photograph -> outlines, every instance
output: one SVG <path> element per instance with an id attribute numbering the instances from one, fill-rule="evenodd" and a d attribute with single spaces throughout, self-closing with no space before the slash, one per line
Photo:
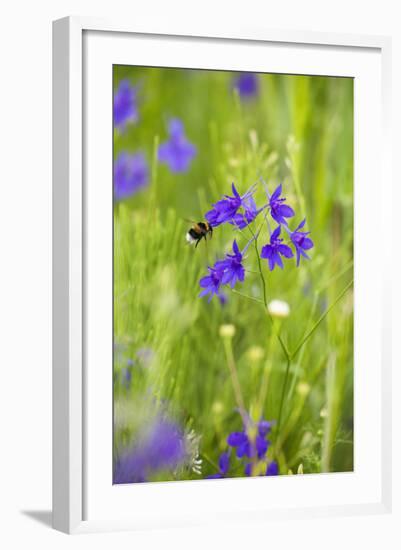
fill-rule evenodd
<path id="1" fill-rule="evenodd" d="M 113 209 L 113 363 L 109 378 L 113 394 L 113 484 L 120 484 L 352 472 L 354 468 L 354 324 L 353 312 L 354 156 L 354 79 L 345 77 L 119 65 L 113 65 L 112 130 L 109 137 L 114 170 L 110 182 Z"/>

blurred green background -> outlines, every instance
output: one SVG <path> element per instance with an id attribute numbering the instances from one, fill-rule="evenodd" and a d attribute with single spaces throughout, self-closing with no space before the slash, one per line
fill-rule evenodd
<path id="1" fill-rule="evenodd" d="M 114 134 L 114 153 L 143 151 L 150 165 L 149 187 L 114 205 L 114 391 L 115 453 L 131 443 L 155 406 L 163 406 L 187 430 L 198 435 L 203 474 L 187 471 L 178 479 L 198 479 L 214 472 L 219 453 L 225 450 L 227 433 L 241 429 L 219 330 L 221 324 L 234 324 L 233 350 L 241 386 L 248 410 L 269 420 L 276 420 L 287 363 L 262 306 L 227 291 L 227 304 L 199 297 L 199 279 L 207 273 L 207 268 L 230 248 L 234 234 L 230 227 L 217 226 L 211 241 L 201 243 L 196 250 L 184 242 L 189 220 L 200 221 L 222 194 L 230 194 L 233 181 L 242 194 L 262 175 L 271 192 L 281 181 L 286 199 L 296 212 L 297 224 L 305 215 L 314 245 L 310 261 L 302 260 L 298 269 L 292 261 L 270 273 L 264 261 L 268 300 L 279 299 L 288 303 L 292 313 L 276 325 L 283 339 L 291 350 L 353 278 L 353 80 L 345 78 L 267 74 L 258 74 L 259 88 L 257 96 L 244 101 L 233 87 L 234 72 L 114 66 L 114 85 L 127 78 L 138 90 L 139 121 Z M 348 290 L 315 331 L 291 366 L 279 437 L 279 465 L 281 475 L 302 465 L 304 473 L 353 470 L 353 290 Z M 177 174 L 156 160 L 157 145 L 167 139 L 167 122 L 172 116 L 182 119 L 188 140 L 197 146 L 197 155 L 186 173 Z M 249 272 L 240 290 L 256 298 L 261 298 L 260 278 Z M 129 388 L 122 382 L 127 364 L 132 365 Z M 250 253 L 246 263 L 249 270 L 256 270 L 256 258 Z M 261 391 L 266 394 L 261 412 L 258 406 Z M 267 235 L 261 234 L 260 245 L 267 243 Z M 169 473 L 156 479 L 173 479 Z M 262 201 L 262 188 L 255 196 Z"/>

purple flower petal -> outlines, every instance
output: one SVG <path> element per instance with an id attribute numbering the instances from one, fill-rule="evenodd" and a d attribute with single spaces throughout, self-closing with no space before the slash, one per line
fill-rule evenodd
<path id="1" fill-rule="evenodd" d="M 293 256 L 293 252 L 291 248 L 287 245 L 281 244 L 277 247 L 278 252 L 283 255 L 287 258 L 292 258 Z"/>
<path id="2" fill-rule="evenodd" d="M 233 447 L 237 447 L 247 442 L 249 440 L 244 432 L 233 432 L 231 433 L 230 433 L 227 439 L 227 443 L 228 445 Z"/>
<path id="3" fill-rule="evenodd" d="M 281 195 L 282 191 L 282 184 L 279 184 L 279 185 L 275 190 L 270 198 L 270 202 L 274 201 Z"/>
<path id="4" fill-rule="evenodd" d="M 226 451 L 225 453 L 222 453 L 219 458 L 219 467 L 220 473 L 224 475 L 227 474 L 229 467 L 229 462 L 230 460 L 229 455 Z"/>
<path id="5" fill-rule="evenodd" d="M 278 209 L 281 217 L 293 217 L 295 214 L 294 210 L 289 206 L 287 205 L 281 205 Z"/>
<path id="6" fill-rule="evenodd" d="M 273 232 L 271 236 L 270 241 L 272 243 L 277 240 L 281 232 L 281 226 L 279 225 Z"/>
<path id="7" fill-rule="evenodd" d="M 241 255 L 238 245 L 235 239 L 234 238 L 232 249 L 233 247 L 233 251 L 236 256 L 242 258 Z"/>
<path id="8" fill-rule="evenodd" d="M 313 241 L 309 238 L 305 237 L 307 238 L 304 238 L 302 244 L 302 248 L 305 250 L 307 250 L 313 247 L 314 245 Z"/>
<path id="9" fill-rule="evenodd" d="M 273 423 L 263 420 L 258 423 L 258 431 L 259 435 L 264 436 L 265 436 L 270 432 L 272 425 L 272 424 Z"/>
<path id="10" fill-rule="evenodd" d="M 247 476 L 251 476 L 252 470 L 252 465 L 251 463 L 247 463 L 245 466 L 244 470 L 244 474 Z"/>
<path id="11" fill-rule="evenodd" d="M 266 476 L 274 476 L 278 475 L 279 471 L 278 466 L 278 464 L 274 461 L 267 466 L 266 472 Z"/>

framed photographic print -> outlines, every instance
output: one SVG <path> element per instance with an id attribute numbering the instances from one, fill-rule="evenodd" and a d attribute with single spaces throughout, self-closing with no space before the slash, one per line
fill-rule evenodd
<path id="1" fill-rule="evenodd" d="M 384 312 L 389 299 L 385 277 L 388 252 L 381 239 L 390 184 L 387 147 L 389 115 L 389 39 L 267 31 L 220 32 L 144 29 L 83 18 L 69 18 L 54 22 L 54 257 L 53 396 L 54 410 L 54 526 L 66 532 L 179 525 L 225 520 L 263 520 L 268 517 L 296 517 L 316 513 L 345 514 L 387 510 L 390 504 L 390 363 Z"/>

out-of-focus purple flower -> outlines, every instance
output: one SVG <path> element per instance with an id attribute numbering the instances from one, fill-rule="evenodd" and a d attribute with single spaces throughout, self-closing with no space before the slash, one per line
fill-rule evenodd
<path id="1" fill-rule="evenodd" d="M 210 294 L 208 301 L 210 301 L 214 294 L 220 298 L 220 294 L 219 290 L 222 283 L 223 271 L 217 269 L 213 267 L 208 266 L 209 275 L 206 276 L 200 279 L 199 284 L 203 289 L 199 295 L 199 298 Z"/>
<path id="2" fill-rule="evenodd" d="M 277 462 L 273 461 L 269 463 L 266 469 L 266 476 L 275 476 L 279 474 L 279 470 Z"/>
<path id="3" fill-rule="evenodd" d="M 234 86 L 238 91 L 241 98 L 246 100 L 253 98 L 257 96 L 259 91 L 259 81 L 257 73 L 249 73 L 243 72 L 237 76 L 234 81 Z"/>
<path id="4" fill-rule="evenodd" d="M 139 348 L 136 353 L 136 356 L 139 362 L 145 367 L 147 367 L 151 364 L 155 357 L 155 353 L 153 349 L 146 347 L 142 347 L 144 348 Z"/>
<path id="5" fill-rule="evenodd" d="M 134 363 L 131 359 L 128 359 L 127 362 L 126 366 L 121 370 L 122 383 L 127 391 L 129 390 L 131 385 L 132 379 L 132 374 Z"/>
<path id="6" fill-rule="evenodd" d="M 281 255 L 287 258 L 293 257 L 293 252 L 289 246 L 282 243 L 283 239 L 279 238 L 281 231 L 281 227 L 280 225 L 272 232 L 270 239 L 270 244 L 266 244 L 261 251 L 261 258 L 267 259 L 268 261 L 270 271 L 272 271 L 277 264 L 283 270 L 283 264 L 282 260 Z"/>
<path id="7" fill-rule="evenodd" d="M 271 461 L 273 462 L 268 463 L 265 473 L 262 472 L 258 475 L 264 476 L 262 475 L 269 476 L 274 476 L 278 475 L 279 472 L 277 463 L 275 461 Z M 252 463 L 247 463 L 245 466 L 244 472 L 246 476 L 251 476 L 252 470 Z"/>
<path id="8" fill-rule="evenodd" d="M 224 478 L 227 474 L 229 469 L 230 461 L 229 453 L 225 452 L 220 455 L 218 463 L 219 471 L 218 473 L 207 476 L 207 479 L 217 479 Z"/>
<path id="9" fill-rule="evenodd" d="M 233 196 L 225 195 L 223 196 L 225 197 L 213 205 L 213 209 L 209 211 L 205 214 L 206 219 L 213 228 L 225 222 L 232 222 L 241 206 L 242 206 L 246 209 L 247 202 L 254 191 L 254 186 L 242 196 L 240 196 L 233 182 L 232 187 Z"/>
<path id="10" fill-rule="evenodd" d="M 134 123 L 138 121 L 137 98 L 136 88 L 132 86 L 128 80 L 125 79 L 120 81 L 119 85 L 114 94 L 113 107 L 113 115 L 114 125 L 118 130 L 123 131 L 128 123 Z"/>
<path id="11" fill-rule="evenodd" d="M 294 216 L 294 211 L 290 206 L 283 204 L 286 200 L 284 197 L 281 197 L 282 189 L 282 185 L 280 184 L 273 193 L 269 199 L 270 212 L 272 217 L 277 223 L 282 224 L 287 224 L 287 220 L 284 218 L 288 218 Z"/>
<path id="12" fill-rule="evenodd" d="M 290 232 L 290 237 L 293 244 L 295 248 L 297 260 L 296 265 L 299 266 L 301 256 L 307 259 L 310 259 L 308 255 L 304 251 L 311 249 L 314 245 L 313 241 L 307 236 L 310 232 L 299 231 L 305 226 L 306 219 L 304 219 L 298 226 L 294 231 Z"/>
<path id="13" fill-rule="evenodd" d="M 258 432 L 260 436 L 266 436 L 271 430 L 272 426 L 272 422 L 270 422 L 265 420 L 261 420 L 258 424 Z"/>
<path id="14" fill-rule="evenodd" d="M 230 222 L 233 226 L 234 225 L 240 229 L 243 229 L 247 226 L 254 221 L 257 216 L 264 208 L 264 207 L 258 209 L 254 200 L 252 196 L 249 196 L 248 198 L 242 201 L 243 212 L 237 212 Z"/>
<path id="15" fill-rule="evenodd" d="M 147 480 L 149 476 L 160 471 L 174 469 L 184 462 L 187 454 L 184 434 L 178 425 L 171 421 L 163 418 L 158 418 L 154 423 L 148 432 L 139 437 L 138 443 L 120 455 L 115 463 L 113 481 L 116 484 L 143 482 Z"/>
<path id="16" fill-rule="evenodd" d="M 219 272 L 223 272 L 221 280 L 221 284 L 230 284 L 232 289 L 238 281 L 243 282 L 245 275 L 245 270 L 242 264 L 243 258 L 235 239 L 233 245 L 233 254 L 227 254 L 224 260 L 216 262 L 215 269 Z"/>
<path id="17" fill-rule="evenodd" d="M 159 146 L 158 153 L 159 162 L 166 163 L 172 172 L 184 172 L 188 170 L 191 162 L 196 154 L 196 147 L 188 141 L 185 135 L 182 121 L 176 118 L 170 120 L 168 126 L 169 140 Z"/>
<path id="18" fill-rule="evenodd" d="M 120 363 L 123 361 L 125 350 L 126 352 L 126 345 L 121 342 L 115 340 L 113 345 L 114 351 L 114 359 L 115 363 Z"/>
<path id="19" fill-rule="evenodd" d="M 249 441 L 248 437 L 245 432 L 231 432 L 227 438 L 227 444 L 232 447 L 236 448 L 237 456 L 241 457 L 245 454 L 247 450 L 249 445 Z"/>
<path id="20" fill-rule="evenodd" d="M 125 152 L 121 152 L 115 161 L 114 168 L 114 193 L 116 200 L 122 200 L 131 196 L 148 185 L 149 179 L 149 172 L 146 160 L 142 153 L 130 154 Z"/>

